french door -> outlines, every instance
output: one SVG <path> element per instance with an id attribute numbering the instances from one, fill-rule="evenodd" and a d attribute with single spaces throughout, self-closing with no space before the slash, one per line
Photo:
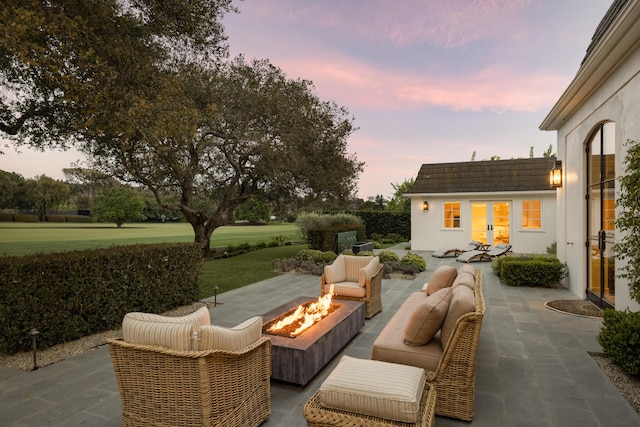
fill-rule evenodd
<path id="1" fill-rule="evenodd" d="M 603 123 L 586 147 L 587 159 L 587 187 L 586 191 L 587 229 L 587 298 L 602 307 L 613 307 L 615 303 L 615 263 L 612 251 L 612 246 L 615 242 L 615 133 L 615 127 L 613 123 Z"/>
<path id="2" fill-rule="evenodd" d="M 481 201 L 479 202 L 471 202 L 471 222 L 472 240 L 476 240 L 488 245 L 494 246 L 501 243 L 510 243 L 510 201 Z"/>

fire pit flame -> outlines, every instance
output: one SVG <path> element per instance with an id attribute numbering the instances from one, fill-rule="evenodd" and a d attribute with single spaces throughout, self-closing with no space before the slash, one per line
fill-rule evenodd
<path id="1" fill-rule="evenodd" d="M 298 328 L 291 332 L 290 336 L 294 337 L 299 335 L 306 330 L 311 327 L 314 323 L 319 321 L 329 313 L 333 291 L 333 285 L 331 285 L 330 291 L 323 296 L 319 297 L 317 302 L 309 304 L 305 309 L 305 305 L 299 305 L 296 310 L 292 314 L 285 317 L 267 329 L 267 332 L 274 333 L 290 325 L 302 320 L 302 322 Z"/>

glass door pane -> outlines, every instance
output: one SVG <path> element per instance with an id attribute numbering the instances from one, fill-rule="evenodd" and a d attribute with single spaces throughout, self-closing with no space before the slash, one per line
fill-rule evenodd
<path id="1" fill-rule="evenodd" d="M 508 244 L 510 241 L 510 202 L 493 202 L 493 240 L 492 245 L 494 246 L 498 244 Z"/>
<path id="2" fill-rule="evenodd" d="M 484 244 L 488 243 L 487 242 L 487 231 L 488 227 L 487 218 L 487 202 L 472 202 L 471 207 L 471 222 L 472 240 L 480 241 Z"/>

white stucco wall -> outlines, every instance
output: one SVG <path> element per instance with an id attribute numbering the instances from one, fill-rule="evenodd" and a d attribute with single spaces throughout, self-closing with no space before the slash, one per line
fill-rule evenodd
<path id="1" fill-rule="evenodd" d="M 615 123 L 616 161 L 615 172 L 617 177 L 623 174 L 625 151 L 624 143 L 628 140 L 640 141 L 640 49 L 634 49 L 625 60 L 562 125 L 558 130 L 557 149 L 558 158 L 563 161 L 564 174 L 564 186 L 558 193 L 558 257 L 567 263 L 569 270 L 569 276 L 566 280 L 568 287 L 578 296 L 585 297 L 587 282 L 585 243 L 587 238 L 586 225 L 586 203 L 585 199 L 586 185 L 586 163 L 584 147 L 597 127 L 603 122 L 610 121 Z M 616 310 L 629 308 L 634 311 L 640 310 L 640 305 L 630 299 L 627 285 L 624 280 L 616 277 Z M 620 232 L 616 230 L 617 241 L 622 238 Z M 618 184 L 616 180 L 616 196 L 619 192 Z M 621 267 L 621 263 L 616 260 L 616 268 Z"/>
<path id="2" fill-rule="evenodd" d="M 416 195 L 411 197 L 411 249 L 430 251 L 442 248 L 465 247 L 472 239 L 471 235 L 470 208 L 472 202 L 481 201 L 509 201 L 511 206 L 510 225 L 510 242 L 513 246 L 513 251 L 517 253 L 546 253 L 547 247 L 557 239 L 556 216 L 556 195 L 554 190 L 542 192 L 504 193 L 485 193 Z M 542 227 L 538 230 L 529 230 L 521 228 L 522 209 L 521 211 L 522 200 L 538 199 L 542 201 Z M 461 228 L 444 228 L 444 202 L 461 201 Z M 424 212 L 422 207 L 425 200 L 429 202 L 429 210 Z"/>

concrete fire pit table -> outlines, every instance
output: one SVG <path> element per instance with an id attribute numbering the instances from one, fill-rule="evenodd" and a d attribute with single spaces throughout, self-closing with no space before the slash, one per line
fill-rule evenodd
<path id="1" fill-rule="evenodd" d="M 355 336 L 364 325 L 365 319 L 365 306 L 363 302 L 340 300 L 335 300 L 331 303 L 340 307 L 297 337 L 293 338 L 262 333 L 271 339 L 272 380 L 304 386 Z M 300 297 L 263 315 L 263 325 L 268 323 L 295 309 L 298 305 L 317 301 L 317 297 Z"/>

